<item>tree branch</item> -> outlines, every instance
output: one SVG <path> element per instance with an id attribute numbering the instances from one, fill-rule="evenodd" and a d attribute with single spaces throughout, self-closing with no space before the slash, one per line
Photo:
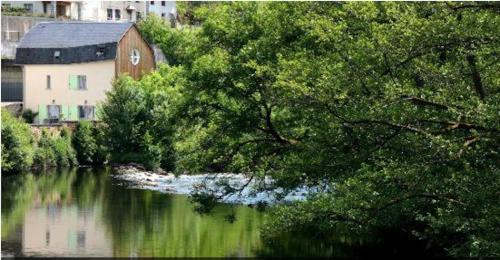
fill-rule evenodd
<path id="1" fill-rule="evenodd" d="M 473 55 L 468 55 L 466 58 L 470 68 L 472 78 L 476 92 L 482 100 L 484 100 L 486 96 L 486 92 L 484 87 L 482 83 L 481 77 L 476 65 L 476 57 Z"/>

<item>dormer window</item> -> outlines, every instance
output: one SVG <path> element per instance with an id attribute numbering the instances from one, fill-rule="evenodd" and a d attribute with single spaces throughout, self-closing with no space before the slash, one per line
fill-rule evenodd
<path id="1" fill-rule="evenodd" d="M 54 53 L 54 57 L 55 59 L 59 59 L 60 57 L 60 51 L 55 51 Z"/>
<path id="2" fill-rule="evenodd" d="M 98 49 L 97 47 L 96 55 L 97 57 L 101 57 L 105 55 L 105 48 L 103 47 L 99 47 Z"/>

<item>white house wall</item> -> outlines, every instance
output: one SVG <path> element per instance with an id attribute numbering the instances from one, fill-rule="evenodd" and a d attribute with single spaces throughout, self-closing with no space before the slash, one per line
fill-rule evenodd
<path id="1" fill-rule="evenodd" d="M 115 76 L 115 60 L 109 60 L 103 61 L 84 63 L 70 64 L 31 65 L 23 65 L 24 75 L 24 109 L 30 109 L 35 112 L 38 112 L 40 106 L 55 105 L 74 107 L 80 105 L 88 105 L 95 106 L 100 102 L 105 100 L 105 93 L 112 89 L 112 81 Z M 77 90 L 69 88 L 69 81 L 70 75 L 86 75 L 87 90 Z M 47 89 L 47 75 L 51 76 L 51 84 L 50 89 Z"/>

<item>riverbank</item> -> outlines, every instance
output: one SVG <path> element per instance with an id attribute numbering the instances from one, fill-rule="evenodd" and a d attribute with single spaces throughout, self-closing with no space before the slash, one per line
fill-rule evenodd
<path id="1" fill-rule="evenodd" d="M 133 165 L 121 165 L 114 167 L 115 176 L 112 177 L 126 182 L 129 188 L 152 190 L 158 191 L 163 193 L 178 194 L 190 194 L 197 191 L 201 187 L 212 192 L 218 197 L 220 202 L 252 205 L 264 203 L 269 204 L 283 203 L 307 199 L 308 196 L 320 190 L 318 187 L 311 187 L 301 186 L 289 192 L 285 192 L 282 188 L 270 189 L 265 187 L 272 187 L 273 181 L 269 176 L 262 180 L 258 180 L 242 174 L 228 173 L 199 174 L 193 175 L 186 175 L 184 174 L 176 176 L 173 173 L 148 171 Z M 237 191 L 230 194 L 225 194 L 228 189 Z"/>

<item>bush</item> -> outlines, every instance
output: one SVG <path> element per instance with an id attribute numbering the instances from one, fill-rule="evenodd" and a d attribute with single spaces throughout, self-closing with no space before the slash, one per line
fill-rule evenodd
<path id="1" fill-rule="evenodd" d="M 2 109 L 1 122 L 2 122 L 1 131 L 1 138 L 2 160 L 1 162 L 2 170 L 6 172 L 15 171 L 20 171 L 28 169 L 33 165 L 33 158 L 34 144 L 31 131 L 30 132 L 29 126 L 11 115 L 6 109 Z"/>
<path id="2" fill-rule="evenodd" d="M 86 121 L 81 121 L 78 125 L 73 136 L 72 142 L 74 147 L 76 151 L 77 157 L 79 163 L 85 165 L 99 165 L 104 164 L 107 160 L 107 148 L 105 144 L 106 137 L 104 131 L 104 125 L 101 125 Z"/>
<path id="3" fill-rule="evenodd" d="M 65 167 L 72 166 L 77 164 L 76 153 L 75 149 L 71 146 L 71 136 L 65 127 L 59 134 L 54 136 L 49 133 L 44 129 L 40 138 L 38 142 L 38 146 L 35 151 L 35 155 L 34 160 L 35 166 L 45 169 L 51 167 Z"/>
<path id="4" fill-rule="evenodd" d="M 63 128 L 61 132 L 59 137 L 54 138 L 53 143 L 54 141 L 54 150 L 56 157 L 56 161 L 57 165 L 61 167 L 65 167 L 75 165 L 79 162 L 77 162 L 76 152 L 72 145 L 71 140 L 71 134 L 67 128 Z"/>
<path id="5" fill-rule="evenodd" d="M 92 160 L 94 165 L 100 165 L 105 164 L 108 160 L 108 150 L 106 145 L 105 126 L 102 124 L 94 124 L 92 130 L 93 135 L 96 142 L 96 149 Z"/>
<path id="6" fill-rule="evenodd" d="M 34 122 L 34 118 L 38 115 L 38 112 L 33 112 L 32 110 L 28 109 L 24 111 L 23 110 L 22 117 L 26 123 L 31 124 Z"/>
<path id="7" fill-rule="evenodd" d="M 55 144 L 49 133 L 44 129 L 40 138 L 38 142 L 38 145 L 35 151 L 34 162 L 35 166 L 45 169 L 51 167 L 57 166 L 57 162 L 55 150 Z"/>
<path id="8" fill-rule="evenodd" d="M 93 164 L 93 158 L 96 152 L 97 148 L 96 141 L 93 134 L 93 130 L 92 123 L 85 121 L 79 122 L 74 134 L 72 142 L 77 154 L 77 159 L 80 164 L 88 165 Z"/>

